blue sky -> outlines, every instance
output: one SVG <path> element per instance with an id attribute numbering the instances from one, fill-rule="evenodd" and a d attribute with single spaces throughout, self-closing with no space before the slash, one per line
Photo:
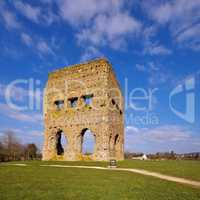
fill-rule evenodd
<path id="1" fill-rule="evenodd" d="M 10 128 L 15 132 L 20 140 L 24 142 L 36 142 L 41 148 L 43 141 L 42 102 L 38 102 L 40 109 L 35 106 L 31 109 L 17 110 L 9 106 L 5 97 L 6 87 L 15 80 L 33 80 L 35 88 L 43 89 L 49 72 L 59 68 L 99 57 L 106 57 L 112 64 L 124 94 L 127 105 L 125 112 L 126 121 L 125 126 L 125 150 L 137 152 L 152 152 L 173 150 L 177 152 L 200 151 L 200 99 L 199 85 L 200 71 L 200 0 L 185 0 L 163 1 L 115 0 L 57 0 L 14 1 L 8 0 L 2 0 L 0 4 L 0 83 L 0 133 Z M 34 93 L 28 94 L 28 83 L 17 83 L 12 93 L 12 102 L 21 106 L 27 105 L 30 97 L 35 97 Z M 193 80 L 192 94 L 194 98 L 190 100 L 187 106 L 187 80 Z M 184 87 L 182 91 L 172 97 L 172 109 L 169 104 L 169 97 L 171 93 L 177 86 Z M 188 118 L 185 111 L 188 105 L 190 109 Z M 140 97 L 145 95 L 145 99 L 137 99 L 132 97 Z M 152 99 L 148 96 L 153 92 Z M 192 114 L 194 119 L 191 119 Z"/>

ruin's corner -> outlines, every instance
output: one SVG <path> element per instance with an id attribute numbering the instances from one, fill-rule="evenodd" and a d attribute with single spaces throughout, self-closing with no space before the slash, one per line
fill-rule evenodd
<path id="1" fill-rule="evenodd" d="M 46 87 L 44 97 L 44 122 L 45 126 L 43 154 L 43 160 L 71 160 L 69 161 L 83 160 L 87 159 L 100 161 L 112 159 L 123 160 L 124 158 L 124 114 L 123 97 L 111 65 L 106 59 L 99 59 L 85 63 L 63 68 L 54 72 L 50 73 Z M 85 131 L 89 129 L 95 137 L 95 145 L 93 154 L 89 155 L 84 155 L 82 152 L 82 144 Z M 63 148 L 60 142 L 61 136 L 63 133 L 67 140 L 67 145 Z"/>

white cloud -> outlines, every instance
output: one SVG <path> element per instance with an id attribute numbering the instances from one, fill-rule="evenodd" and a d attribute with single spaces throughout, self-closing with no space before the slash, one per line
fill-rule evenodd
<path id="1" fill-rule="evenodd" d="M 22 130 L 17 128 L 13 128 L 9 127 L 10 128 L 6 129 L 1 128 L 0 131 L 0 135 L 2 135 L 7 131 L 11 131 L 18 134 L 22 133 Z"/>
<path id="2" fill-rule="evenodd" d="M 31 36 L 25 33 L 22 33 L 21 35 L 21 39 L 24 44 L 28 46 L 31 46 L 33 44 L 33 40 L 32 40 Z"/>
<path id="3" fill-rule="evenodd" d="M 40 0 L 41 3 L 48 4 L 52 4 L 53 2 L 53 0 Z"/>
<path id="4" fill-rule="evenodd" d="M 200 38 L 199 40 L 200 34 L 200 24 L 197 24 L 197 25 L 185 30 L 179 34 L 176 38 L 176 40 L 181 46 L 185 46 L 193 49 L 194 50 L 199 51 L 200 49 Z"/>
<path id="5" fill-rule="evenodd" d="M 102 57 L 103 56 L 100 51 L 96 48 L 92 46 L 88 46 L 90 47 L 85 48 L 85 50 L 81 57 L 80 61 L 83 62 L 88 61 L 86 60 L 94 59 L 98 57 Z"/>
<path id="6" fill-rule="evenodd" d="M 183 127 L 175 125 L 162 125 L 164 126 L 160 126 L 153 128 L 136 128 L 131 126 L 126 127 L 125 144 L 125 146 L 126 150 L 131 151 L 134 149 L 145 149 L 144 146 L 148 145 L 148 149 L 153 149 L 153 151 L 163 151 L 172 150 L 181 151 L 181 149 L 185 146 L 184 152 L 185 151 L 190 151 L 194 146 L 195 144 L 195 148 L 198 148 L 199 144 L 200 138 L 194 136 L 192 131 L 191 131 L 185 127 Z M 144 145 L 143 148 L 140 148 L 141 145 Z"/>
<path id="7" fill-rule="evenodd" d="M 153 1 L 148 1 L 143 4 L 144 7 L 146 12 L 150 17 L 152 19 L 158 23 L 159 24 L 168 26 L 172 36 L 177 43 L 181 46 L 193 49 L 194 50 L 198 50 L 200 49 L 199 45 L 200 41 L 199 23 L 200 1 L 200 0 L 190 0 L 192 1 L 184 0 L 179 0 L 164 2 L 159 2 L 152 0 Z M 187 44 L 182 45 L 183 42 Z"/>
<path id="8" fill-rule="evenodd" d="M 42 115 L 40 114 L 26 114 L 14 111 L 12 113 L 11 111 L 8 115 L 8 117 L 13 118 L 11 119 L 15 119 L 19 121 L 25 122 L 38 123 L 38 124 L 41 123 L 42 119 Z"/>
<path id="9" fill-rule="evenodd" d="M 82 30 L 77 36 L 79 43 L 82 42 L 89 42 L 93 44 L 94 45 L 101 46 L 103 43 L 103 45 L 107 43 L 113 48 L 119 48 L 123 45 L 125 41 L 125 37 L 131 34 L 135 34 L 139 31 L 140 27 L 140 23 L 133 18 L 127 14 L 123 13 L 117 13 L 117 14 L 110 16 L 104 15 L 100 15 L 96 17 L 92 26 Z"/>
<path id="10" fill-rule="evenodd" d="M 0 103 L 0 111 L 1 115 L 6 116 L 12 119 L 14 119 L 18 121 L 25 122 L 36 123 L 41 124 L 42 122 L 42 115 L 41 113 L 31 112 L 26 112 L 26 113 L 16 110 L 13 109 L 6 104 L 4 104 Z"/>
<path id="11" fill-rule="evenodd" d="M 101 0 L 103 1 L 95 0 L 87 0 L 83 1 L 79 0 L 72 1 L 68 0 L 61 0 L 59 4 L 60 14 L 64 20 L 65 20 L 77 29 L 77 39 L 79 44 L 85 43 L 89 43 L 90 45 L 99 46 L 107 45 L 115 49 L 118 49 L 126 45 L 126 36 L 134 37 L 141 27 L 141 23 L 129 14 L 128 10 L 124 10 L 124 2 L 117 0 Z"/>
<path id="12" fill-rule="evenodd" d="M 30 127 L 17 128 L 15 127 L 11 127 L 7 128 L 1 128 L 0 131 L 0 139 L 1 139 L 6 131 L 11 131 L 15 134 L 16 140 L 17 138 L 19 142 L 23 144 L 33 143 L 37 144 L 37 145 L 41 150 L 42 148 L 42 143 L 43 131 L 39 129 L 33 129 Z"/>
<path id="13" fill-rule="evenodd" d="M 17 117 L 18 112 L 20 115 L 18 116 L 22 118 L 25 117 L 22 112 L 22 115 L 19 111 L 22 110 L 20 111 L 25 111 L 29 109 L 31 112 L 34 108 L 38 109 L 38 110 L 42 108 L 41 102 L 43 97 L 43 91 L 41 87 L 41 93 L 36 93 L 33 86 L 33 90 L 29 88 L 32 86 L 32 81 L 35 81 L 31 79 L 29 80 L 19 80 L 19 82 L 13 82 L 10 83 L 6 85 L 7 84 L 4 84 L 0 83 L 0 97 L 3 97 L 3 99 L 6 103 L 7 101 L 7 105 L 0 105 L 4 107 L 4 110 L 13 111 L 13 112 L 8 112 L 9 115 L 13 118 Z M 23 88 L 21 84 L 25 84 Z M 20 82 L 21 81 L 26 81 L 24 82 Z M 12 107 L 13 109 L 13 110 L 11 109 Z M 14 112 L 16 110 L 17 112 Z"/>
<path id="14" fill-rule="evenodd" d="M 149 26 L 151 27 L 146 27 L 143 32 L 143 44 L 144 48 L 142 53 L 154 56 L 152 55 L 168 55 L 172 53 L 172 50 L 168 49 L 168 48 L 161 44 L 159 43 L 161 42 L 156 41 L 156 37 L 155 37 L 157 33 L 158 29 L 156 26 Z"/>
<path id="15" fill-rule="evenodd" d="M 106 13 L 116 11 L 121 8 L 122 4 L 121 1 L 117 0 L 104 0 L 98 1 L 100 0 L 83 0 L 85 1 L 79 0 L 72 0 L 74 1 L 66 0 L 62 0 L 57 2 L 60 10 L 60 15 L 73 26 L 77 26 L 78 24 L 87 23 L 98 14 Z"/>
<path id="16" fill-rule="evenodd" d="M 139 71 L 150 73 L 153 72 L 153 73 L 160 70 L 160 67 L 156 64 L 153 62 L 149 62 L 145 64 L 136 64 L 136 69 Z"/>
<path id="17" fill-rule="evenodd" d="M 145 64 L 136 64 L 135 66 L 138 71 L 146 72 L 145 71 L 147 70 L 144 65 Z"/>
<path id="18" fill-rule="evenodd" d="M 165 71 L 152 71 L 149 75 L 148 81 L 150 85 L 155 86 L 162 84 L 168 84 L 172 82 L 173 81 L 169 79 L 172 77 L 169 72 Z"/>
<path id="19" fill-rule="evenodd" d="M 3 136 L 5 132 L 10 131 L 11 131 L 20 139 L 22 139 L 22 137 L 25 138 L 28 136 L 33 137 L 39 137 L 43 136 L 43 131 L 39 130 L 37 130 L 31 129 L 31 130 L 25 127 L 20 129 L 19 128 L 15 128 L 11 127 L 7 129 L 3 128 L 0 129 L 0 136 Z"/>
<path id="20" fill-rule="evenodd" d="M 125 129 L 127 133 L 131 132 L 132 133 L 138 133 L 139 132 L 139 128 L 138 128 L 134 126 L 126 126 L 126 129 Z"/>
<path id="21" fill-rule="evenodd" d="M 130 16 L 126 13 L 117 13 L 117 14 L 109 16 L 105 15 L 100 15 L 95 18 L 94 22 L 91 26 L 84 29 L 80 32 L 77 35 L 78 42 L 81 43 L 83 42 L 86 43 L 88 42 L 94 45 L 99 46 L 107 44 L 111 47 L 115 49 L 121 48 L 125 44 L 125 40 L 127 36 L 133 37 L 140 30 L 141 24 L 136 20 Z"/>
<path id="22" fill-rule="evenodd" d="M 16 86 L 12 86 L 12 90 L 10 92 L 10 97 L 17 101 L 23 101 L 29 94 L 28 90 L 25 89 L 21 87 Z M 5 97 L 6 93 L 6 89 L 8 88 L 9 84 L 8 85 L 0 83 L 0 96 Z"/>
<path id="23" fill-rule="evenodd" d="M 36 23 L 40 22 L 39 21 L 40 15 L 41 15 L 41 11 L 39 7 L 34 7 L 28 4 L 29 3 L 24 3 L 20 1 L 15 1 L 14 6 L 15 4 L 16 9 L 23 15 L 30 20 Z"/>
<path id="24" fill-rule="evenodd" d="M 178 126 L 172 125 L 166 125 L 164 126 L 159 127 L 152 129 L 147 130 L 144 132 L 144 136 L 147 140 L 159 142 L 179 141 L 183 141 L 187 140 L 191 137 L 192 133 L 188 130 L 184 128 Z"/>
<path id="25" fill-rule="evenodd" d="M 101 16 L 103 17 L 98 18 L 97 23 L 97 27 L 99 31 L 107 33 L 108 38 L 109 40 L 113 40 L 116 37 L 129 33 L 134 33 L 134 32 L 139 30 L 140 26 L 140 23 L 136 20 L 126 13 L 119 13 L 117 14 L 107 18 L 106 16 Z"/>
<path id="26" fill-rule="evenodd" d="M 179 0 L 164 2 L 159 2 L 152 0 L 150 1 L 144 3 L 146 4 L 143 4 L 146 9 L 147 13 L 151 18 L 161 24 L 164 24 L 169 23 L 173 25 L 178 25 L 176 30 L 177 32 L 181 27 L 181 29 L 192 22 L 192 21 L 196 19 L 194 17 L 196 13 L 198 17 L 198 15 L 200 6 L 200 1 L 198 0 L 190 0 L 192 1 L 184 0 Z"/>
<path id="27" fill-rule="evenodd" d="M 172 53 L 172 51 L 164 46 L 163 45 L 159 45 L 155 44 L 152 43 L 152 44 L 148 46 L 148 45 L 145 47 L 144 52 L 145 54 L 154 55 L 168 55 Z"/>
<path id="28" fill-rule="evenodd" d="M 158 65 L 153 62 L 148 62 L 149 67 L 150 71 L 158 71 L 160 68 Z"/>
<path id="29" fill-rule="evenodd" d="M 171 73 L 167 70 L 163 66 L 152 61 L 144 64 L 136 64 L 136 66 L 135 66 L 138 71 L 145 73 L 148 75 L 148 81 L 151 86 L 154 86 L 162 84 L 170 81 L 170 83 L 173 82 L 169 79 L 172 77 Z"/>
<path id="30" fill-rule="evenodd" d="M 41 57 L 45 55 L 52 55 L 54 56 L 55 54 L 52 48 L 50 47 L 53 46 L 56 48 L 58 48 L 56 43 L 57 42 L 53 40 L 53 43 L 51 40 L 50 45 L 43 39 L 38 37 L 34 37 L 28 34 L 23 32 L 22 34 L 21 32 L 21 39 L 24 44 L 29 47 L 31 46 L 32 48 L 35 52 L 36 53 L 40 55 L 38 56 L 42 56 Z"/>
<path id="31" fill-rule="evenodd" d="M 32 130 L 31 132 L 30 130 L 30 134 L 33 136 L 37 136 L 35 137 L 42 136 L 43 136 L 43 132 L 41 131 L 36 130 Z"/>
<path id="32" fill-rule="evenodd" d="M 43 40 L 39 40 L 36 46 L 37 50 L 42 54 L 50 54 L 54 55 L 54 53 L 50 46 L 46 43 L 47 42 Z"/>
<path id="33" fill-rule="evenodd" d="M 25 3 L 21 1 L 15 1 L 14 4 L 15 7 L 18 12 L 29 20 L 35 23 L 40 24 L 46 25 L 50 25 L 54 22 L 58 20 L 58 16 L 53 12 L 52 6 L 49 6 L 50 2 L 45 2 L 49 4 L 47 4 L 42 6 L 43 7 L 36 6 L 30 5 L 32 4 Z"/>
<path id="34" fill-rule="evenodd" d="M 21 27 L 21 25 L 18 21 L 15 15 L 5 7 L 4 3 L 0 2 L 0 15 L 2 18 L 6 28 L 9 29 L 16 29 Z"/>
<path id="35" fill-rule="evenodd" d="M 150 7 L 150 13 L 151 17 L 159 23 L 161 24 L 165 24 L 165 23 L 169 22 L 169 21 L 173 15 L 173 8 L 171 4 L 169 3 L 165 3 L 158 6 L 152 7 Z"/>

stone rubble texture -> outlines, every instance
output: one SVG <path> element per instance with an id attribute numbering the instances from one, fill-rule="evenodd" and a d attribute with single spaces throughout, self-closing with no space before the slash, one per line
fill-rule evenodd
<path id="1" fill-rule="evenodd" d="M 49 76 L 44 95 L 44 122 L 45 128 L 44 135 L 43 160 L 62 160 L 71 161 L 84 160 L 107 161 L 111 159 L 122 160 L 124 159 L 124 104 L 122 94 L 111 65 L 106 59 L 99 59 L 97 60 L 93 60 L 86 63 L 70 66 L 56 71 L 49 74 Z M 95 139 L 94 153 L 90 155 L 83 154 L 82 149 L 84 133 L 88 130 L 90 130 Z M 67 141 L 66 147 L 63 147 L 64 152 L 60 154 L 58 152 L 58 148 L 61 134 L 63 134 Z M 91 104 L 86 104 L 85 99 L 88 95 L 91 99 Z M 76 106 L 72 106 L 72 100 L 77 99 Z M 62 102 L 59 109 L 56 102 Z"/>

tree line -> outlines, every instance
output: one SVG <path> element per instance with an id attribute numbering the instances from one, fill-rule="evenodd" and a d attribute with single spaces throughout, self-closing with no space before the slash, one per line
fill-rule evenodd
<path id="1" fill-rule="evenodd" d="M 0 140 L 0 162 L 14 161 L 25 160 L 41 159 L 41 155 L 38 148 L 37 148 L 36 144 L 33 143 L 25 144 L 20 143 L 16 137 L 15 133 L 12 131 L 5 131 L 2 136 Z"/>
<path id="2" fill-rule="evenodd" d="M 158 152 L 154 154 L 147 154 L 148 159 L 155 160 L 163 160 L 161 159 L 166 160 L 200 160 L 200 152 L 186 153 L 180 154 L 176 153 L 173 151 L 169 152 Z M 145 154 L 141 153 L 137 153 L 125 152 L 125 159 L 130 159 L 143 156 Z"/>

